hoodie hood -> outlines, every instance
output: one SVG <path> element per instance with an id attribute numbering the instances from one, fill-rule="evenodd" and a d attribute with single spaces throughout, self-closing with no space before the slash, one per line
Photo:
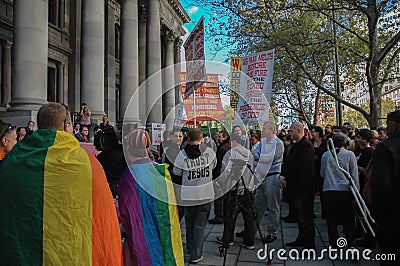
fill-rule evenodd
<path id="1" fill-rule="evenodd" d="M 203 145 L 205 144 L 193 145 L 187 144 L 184 149 L 189 159 L 195 159 L 197 158 L 206 150 L 207 146 Z"/>

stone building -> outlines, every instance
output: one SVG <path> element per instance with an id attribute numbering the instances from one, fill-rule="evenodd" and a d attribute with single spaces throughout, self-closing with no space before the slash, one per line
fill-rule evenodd
<path id="1" fill-rule="evenodd" d="M 67 104 L 72 112 L 76 114 L 80 111 L 81 103 L 85 102 L 92 111 L 93 122 L 99 123 L 103 115 L 107 114 L 111 122 L 115 123 L 123 119 L 130 98 L 139 85 L 149 77 L 163 68 L 180 62 L 181 37 L 186 33 L 181 26 L 191 20 L 177 0 L 0 0 L 0 118 L 16 125 L 25 125 L 28 120 L 36 120 L 37 110 L 47 101 L 55 101 Z M 158 75 L 147 84 L 145 90 L 141 90 L 140 99 L 134 105 L 130 119 L 143 125 L 148 125 L 152 122 L 161 122 L 172 109 L 179 96 L 176 90 L 171 90 L 159 98 L 163 93 L 163 87 L 172 86 L 177 79 L 180 69 L 170 67 L 165 75 Z"/>

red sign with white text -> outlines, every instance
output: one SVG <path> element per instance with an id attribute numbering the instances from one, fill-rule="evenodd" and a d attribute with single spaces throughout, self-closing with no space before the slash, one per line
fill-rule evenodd
<path id="1" fill-rule="evenodd" d="M 222 104 L 220 97 L 219 85 L 218 78 L 218 74 L 207 74 L 207 81 L 195 91 L 196 95 L 195 99 L 196 101 L 196 120 L 199 121 L 226 120 L 226 116 Z M 183 100 L 184 106 L 188 122 L 194 119 L 194 95 L 192 94 L 187 98 Z M 180 88 L 183 96 L 186 90 L 186 72 L 180 72 Z"/>

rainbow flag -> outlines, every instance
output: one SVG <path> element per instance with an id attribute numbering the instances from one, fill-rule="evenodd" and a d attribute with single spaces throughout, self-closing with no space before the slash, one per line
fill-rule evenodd
<path id="1" fill-rule="evenodd" d="M 118 195 L 118 200 L 120 219 L 128 236 L 126 242 L 130 255 L 129 259 L 136 265 L 165 265 L 169 266 L 178 265 L 184 265 L 183 251 L 179 219 L 177 208 L 175 202 L 175 198 L 173 186 L 171 182 L 171 178 L 166 165 L 144 163 L 130 165 L 130 171 L 126 170 L 120 181 Z"/>
<path id="2" fill-rule="evenodd" d="M 41 129 L 17 144 L 4 160 L 0 168 L 0 262 L 9 265 L 122 265 L 122 252 L 120 231 L 117 216 L 112 197 L 104 172 L 100 164 L 93 155 L 80 148 L 79 143 L 73 136 L 65 132 L 46 129 Z"/>

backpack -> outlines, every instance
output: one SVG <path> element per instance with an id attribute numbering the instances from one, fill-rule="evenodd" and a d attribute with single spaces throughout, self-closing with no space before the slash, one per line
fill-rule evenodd
<path id="1" fill-rule="evenodd" d="M 108 151 L 112 149 L 116 146 L 118 145 L 118 141 L 120 140 L 120 134 L 116 126 L 108 126 L 97 132 L 94 136 L 94 145 L 98 151 Z"/>

